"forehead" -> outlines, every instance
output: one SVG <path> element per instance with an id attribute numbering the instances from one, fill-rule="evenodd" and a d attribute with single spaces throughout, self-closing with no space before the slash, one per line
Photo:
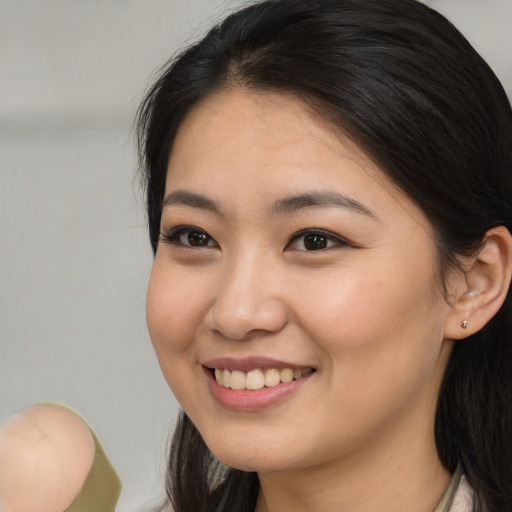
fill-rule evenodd
<path id="1" fill-rule="evenodd" d="M 195 105 L 182 122 L 177 135 L 176 142 L 180 141 L 184 132 L 194 131 L 196 135 L 210 138 L 224 139 L 230 133 L 238 146 L 243 136 L 257 137 L 261 131 L 278 128 L 282 129 L 281 138 L 275 142 L 282 145 L 284 139 L 291 143 L 296 140 L 301 142 L 305 130 L 312 139 L 320 140 L 337 148 L 343 146 L 347 152 L 352 145 L 355 150 L 356 145 L 351 143 L 347 136 L 341 136 L 340 130 L 327 122 L 306 102 L 290 94 L 265 91 L 255 91 L 238 87 L 219 90 L 207 96 Z M 244 131 L 239 131 L 242 125 Z"/>
<path id="2" fill-rule="evenodd" d="M 296 97 L 275 93 L 250 91 L 240 88 L 219 91 L 205 98 L 185 118 L 177 133 L 169 161 L 166 189 L 166 196 L 174 190 L 185 189 L 225 198 L 229 190 L 229 198 L 242 206 L 255 197 L 274 199 L 307 190 L 333 190 L 349 194 L 362 202 L 399 207 L 409 215 L 413 214 L 423 223 L 428 224 L 412 201 L 392 183 L 389 177 L 350 139 L 314 112 L 311 107 Z"/>
<path id="3" fill-rule="evenodd" d="M 297 169 L 314 166 L 328 158 L 357 161 L 365 172 L 379 175 L 383 174 L 373 162 L 348 138 L 322 119 L 304 102 L 289 95 L 265 92 L 255 92 L 240 88 L 219 91 L 206 97 L 194 107 L 181 123 L 173 144 L 168 170 L 172 182 L 186 166 L 187 171 L 202 171 L 204 178 L 211 176 L 211 170 L 219 163 L 223 175 L 231 169 L 241 177 L 241 162 L 246 161 L 255 171 L 271 167 L 277 172 L 279 168 L 289 164 Z"/>

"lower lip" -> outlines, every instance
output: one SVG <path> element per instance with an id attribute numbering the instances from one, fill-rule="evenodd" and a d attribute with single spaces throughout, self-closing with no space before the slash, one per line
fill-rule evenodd
<path id="1" fill-rule="evenodd" d="M 217 382 L 210 369 L 204 368 L 208 383 L 212 396 L 223 406 L 229 409 L 240 411 L 256 411 L 270 407 L 280 402 L 296 392 L 311 378 L 313 374 L 308 375 L 288 383 L 281 383 L 275 386 L 269 387 L 264 387 L 258 390 L 235 390 L 222 386 Z"/>

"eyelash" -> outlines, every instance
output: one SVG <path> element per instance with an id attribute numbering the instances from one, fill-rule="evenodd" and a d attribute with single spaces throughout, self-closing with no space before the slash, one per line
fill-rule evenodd
<path id="1" fill-rule="evenodd" d="M 294 234 L 286 245 L 285 250 L 293 250 L 309 252 L 324 251 L 333 247 L 346 246 L 352 245 L 347 240 L 328 231 L 309 228 Z M 161 232 L 161 241 L 179 246 L 194 248 L 219 247 L 213 238 L 209 236 L 207 232 L 195 226 L 176 226 L 165 233 Z M 200 243 L 193 245 L 190 238 L 191 235 L 198 235 L 205 238 L 201 239 L 207 242 L 203 245 Z M 317 244 L 326 244 L 326 246 L 313 249 L 308 249 L 306 245 L 307 237 L 311 237 L 308 243 Z M 302 244 L 304 248 L 301 249 L 290 247 L 296 242 L 303 238 Z M 181 238 L 187 236 L 188 244 Z"/>
<path id="2" fill-rule="evenodd" d="M 286 247 L 287 250 L 302 250 L 306 252 L 318 252 L 337 247 L 350 246 L 351 244 L 345 239 L 328 231 L 321 229 L 308 228 L 293 235 Z M 308 241 L 314 244 L 321 243 L 326 243 L 327 247 L 319 247 L 316 249 L 306 249 L 307 237 L 313 237 Z M 300 249 L 290 247 L 292 246 L 290 245 L 302 239 L 302 248 Z"/>
<path id="3" fill-rule="evenodd" d="M 190 247 L 194 248 L 197 247 L 216 247 L 218 246 L 214 239 L 209 236 L 208 233 L 201 229 L 194 226 L 177 226 L 171 229 L 167 233 L 161 232 L 161 240 L 164 242 L 179 246 Z M 182 236 L 188 235 L 188 240 L 190 243 L 190 235 L 192 234 L 201 235 L 208 239 L 207 244 L 203 245 L 199 244 L 195 245 L 184 243 L 181 239 Z M 210 240 L 214 242 L 214 245 L 209 245 Z"/>

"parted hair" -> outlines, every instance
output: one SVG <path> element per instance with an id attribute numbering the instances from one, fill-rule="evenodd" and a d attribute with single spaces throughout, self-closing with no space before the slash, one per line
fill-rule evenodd
<path id="1" fill-rule="evenodd" d="M 512 112 L 508 98 L 495 74 L 455 27 L 440 14 L 416 0 L 270 0 L 254 3 L 232 14 L 208 32 L 205 37 L 176 56 L 164 68 L 139 109 L 137 124 L 141 174 L 145 188 L 150 241 L 155 251 L 158 242 L 168 160 L 178 128 L 193 107 L 212 92 L 231 87 L 290 94 L 305 101 L 326 121 L 356 142 L 405 193 L 425 212 L 435 231 L 441 280 L 448 267 L 459 266 L 460 257 L 470 255 L 478 248 L 487 230 L 500 225 L 512 229 Z M 510 291 L 501 309 L 483 329 L 455 345 L 440 393 L 435 421 L 436 446 L 442 463 L 452 472 L 460 461 L 477 496 L 477 509 L 489 512 L 512 512 L 512 302 Z M 257 474 L 225 467 L 216 460 L 185 413 L 181 413 L 170 450 L 167 489 L 175 512 L 250 512 L 254 509 L 259 488 Z"/>

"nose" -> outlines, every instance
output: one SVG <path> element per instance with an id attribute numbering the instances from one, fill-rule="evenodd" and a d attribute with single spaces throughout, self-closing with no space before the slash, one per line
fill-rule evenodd
<path id="1" fill-rule="evenodd" d="M 206 316 L 205 322 L 208 329 L 223 337 L 233 340 L 246 340 L 259 335 L 279 332 L 288 323 L 288 311 L 280 293 L 281 289 L 279 271 L 267 259 L 255 256 L 241 258 L 236 262 L 227 263 L 224 273 L 219 278 L 218 289 L 215 299 Z"/>

